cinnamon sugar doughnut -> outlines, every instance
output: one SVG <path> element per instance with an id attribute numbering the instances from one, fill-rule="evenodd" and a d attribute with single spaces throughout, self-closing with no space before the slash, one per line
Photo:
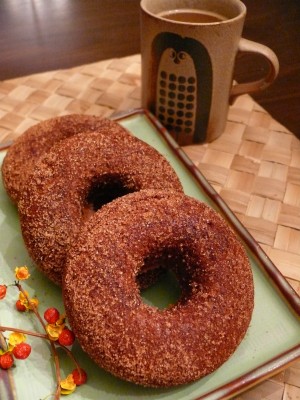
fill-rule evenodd
<path id="1" fill-rule="evenodd" d="M 254 300 L 252 271 L 245 251 L 233 232 L 222 218 L 205 204 L 179 193 L 144 190 L 115 200 L 98 211 L 84 226 L 70 250 L 63 281 L 63 296 L 68 319 L 82 348 L 97 364 L 118 377 L 144 386 L 165 387 L 192 382 L 214 371 L 230 357 L 244 337 L 250 322 Z M 161 264 L 170 269 L 176 274 L 182 291 L 178 302 L 162 310 L 143 302 L 136 280 L 137 274 L 149 265 Z"/>
<path id="2" fill-rule="evenodd" d="M 153 148 L 142 141 L 130 135 L 125 129 L 120 127 L 118 135 L 108 135 L 97 132 L 81 133 L 57 143 L 37 162 L 36 167 L 21 195 L 18 205 L 22 234 L 30 255 L 40 269 L 55 283 L 60 284 L 68 247 L 82 224 L 95 210 L 114 198 L 132 192 L 148 188 L 159 189 L 165 188 L 182 191 L 181 184 L 176 174 L 166 159 Z"/>
<path id="3" fill-rule="evenodd" d="M 4 186 L 9 196 L 14 203 L 17 203 L 26 181 L 36 162 L 41 155 L 46 152 L 57 142 L 80 132 L 88 131 L 101 131 L 108 134 L 118 134 L 121 128 L 118 124 L 107 119 L 103 119 L 95 116 L 82 115 L 78 114 L 70 114 L 72 115 L 61 116 L 41 122 L 31 127 L 21 135 L 9 149 L 3 161 L 2 168 L 2 173 Z"/>

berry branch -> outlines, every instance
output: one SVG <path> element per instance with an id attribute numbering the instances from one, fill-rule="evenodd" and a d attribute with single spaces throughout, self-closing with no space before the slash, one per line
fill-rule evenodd
<path id="1" fill-rule="evenodd" d="M 59 400 L 61 395 L 65 395 L 73 393 L 77 386 L 84 384 L 87 379 L 86 373 L 79 365 L 71 351 L 68 347 L 72 346 L 75 340 L 74 334 L 66 325 L 66 316 L 53 307 L 46 310 L 44 314 L 44 320 L 41 316 L 38 310 L 38 298 L 30 298 L 28 292 L 23 289 L 20 281 L 27 280 L 30 276 L 27 266 L 25 266 L 15 268 L 15 273 L 16 281 L 10 285 L 0 285 L 0 300 L 5 298 L 8 287 L 13 286 L 17 287 L 19 294 L 19 298 L 16 302 L 16 309 L 20 312 L 33 312 L 39 321 L 45 333 L 41 333 L 22 329 L 5 326 L 0 326 L 0 357 L 0 368 L 5 369 L 11 368 L 14 364 L 15 359 L 25 359 L 31 354 L 31 347 L 26 341 L 26 336 L 30 336 L 39 338 L 49 341 L 51 352 L 54 360 L 56 380 L 56 388 L 53 394 L 54 400 Z M 59 347 L 63 349 L 74 364 L 76 368 L 64 379 L 61 378 L 59 357 L 57 351 Z M 1 333 L 7 331 L 12 332 L 7 339 Z"/>
<path id="2" fill-rule="evenodd" d="M 25 335 L 39 337 L 41 338 L 50 340 L 48 336 L 49 335 L 38 333 L 39 332 L 29 331 L 17 328 L 4 326 L 0 326 L 0 332 L 4 332 L 8 331 L 13 332 L 22 333 Z"/>

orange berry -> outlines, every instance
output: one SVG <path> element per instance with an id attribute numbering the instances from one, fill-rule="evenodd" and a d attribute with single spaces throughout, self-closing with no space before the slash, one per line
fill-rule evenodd
<path id="1" fill-rule="evenodd" d="M 87 379 L 87 375 L 85 371 L 81 368 L 80 367 L 80 372 L 77 368 L 75 369 L 74 369 L 72 373 L 74 382 L 77 386 L 79 386 L 85 383 L 86 383 Z"/>
<path id="2" fill-rule="evenodd" d="M 21 312 L 27 311 L 26 310 L 26 306 L 23 304 L 22 304 L 20 300 L 17 300 L 16 303 L 16 309 Z"/>
<path id="3" fill-rule="evenodd" d="M 31 347 L 28 343 L 22 342 L 18 344 L 13 348 L 13 354 L 16 359 L 25 359 L 30 355 L 31 351 Z"/>
<path id="4" fill-rule="evenodd" d="M 8 369 L 11 368 L 14 362 L 12 355 L 9 353 L 5 353 L 0 356 L 0 368 L 4 369 Z"/>
<path id="5" fill-rule="evenodd" d="M 0 285 L 0 300 L 4 298 L 6 295 L 7 290 L 7 286 L 5 285 Z"/>
<path id="6" fill-rule="evenodd" d="M 60 315 L 58 310 L 56 308 L 52 307 L 50 308 L 48 308 L 44 313 L 44 318 L 47 322 L 51 324 L 55 324 L 58 320 Z"/>
<path id="7" fill-rule="evenodd" d="M 69 329 L 68 328 L 64 328 L 60 334 L 58 338 L 58 341 L 60 345 L 65 346 L 70 346 L 74 343 L 75 337 L 74 333 Z"/>

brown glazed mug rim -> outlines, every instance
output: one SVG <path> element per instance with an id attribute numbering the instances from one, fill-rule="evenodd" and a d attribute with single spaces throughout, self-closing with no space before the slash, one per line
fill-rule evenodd
<path id="1" fill-rule="evenodd" d="M 218 4 L 219 6 L 223 4 L 226 9 L 228 5 L 237 7 L 236 15 L 231 17 L 226 15 L 224 20 L 215 22 L 191 22 L 177 21 L 165 18 L 159 14 L 163 12 L 167 11 L 171 9 L 171 7 L 166 7 L 157 12 L 151 11 L 151 6 L 155 5 L 159 3 L 168 3 L 161 0 L 141 0 L 140 4 L 140 8 L 147 14 L 152 17 L 167 23 L 178 25 L 193 26 L 204 26 L 210 25 L 214 26 L 229 23 L 244 17 L 246 13 L 246 7 L 244 3 L 240 0 L 218 0 L 215 2 L 209 2 L 201 0 L 197 1 L 197 5 L 207 3 L 205 4 L 209 6 L 205 9 L 214 12 L 216 12 L 214 5 Z M 172 0 L 172 10 L 176 10 L 183 9 L 181 10 L 190 9 L 201 10 L 201 7 L 192 7 L 191 4 L 196 2 L 190 1 L 187 7 L 178 7 L 174 6 L 175 1 Z"/>

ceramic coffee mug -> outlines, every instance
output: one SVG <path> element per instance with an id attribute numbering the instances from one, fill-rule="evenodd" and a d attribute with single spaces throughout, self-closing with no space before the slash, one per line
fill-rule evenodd
<path id="1" fill-rule="evenodd" d="M 279 67 L 278 60 L 273 51 L 264 45 L 241 38 L 246 12 L 246 6 L 239 0 L 141 0 L 141 42 L 142 64 L 142 106 L 155 114 L 180 145 L 209 142 L 219 137 L 224 130 L 230 102 L 238 95 L 262 90 L 272 83 L 277 76 Z M 269 66 L 267 74 L 258 81 L 240 84 L 233 83 L 233 74 L 237 51 L 259 53 L 265 57 Z"/>

